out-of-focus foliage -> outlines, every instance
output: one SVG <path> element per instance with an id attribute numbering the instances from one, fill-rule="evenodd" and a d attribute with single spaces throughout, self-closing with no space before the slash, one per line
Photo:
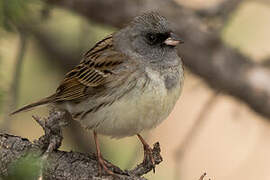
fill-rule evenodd
<path id="1" fill-rule="evenodd" d="M 36 3 L 39 1 L 31 0 L 1 0 L 0 3 L 0 27 L 1 27 L 9 31 L 12 31 L 14 26 L 21 24 L 22 22 L 27 20 L 28 18 L 32 13 L 32 8 L 29 8 L 31 2 L 33 4 L 35 1 Z"/>
<path id="2" fill-rule="evenodd" d="M 42 161 L 40 157 L 40 156 L 33 154 L 29 154 L 24 157 L 23 157 L 10 166 L 9 172 L 9 176 L 4 179 L 7 180 L 19 180 L 17 179 L 24 180 L 35 180 L 39 177 L 42 165 Z"/>

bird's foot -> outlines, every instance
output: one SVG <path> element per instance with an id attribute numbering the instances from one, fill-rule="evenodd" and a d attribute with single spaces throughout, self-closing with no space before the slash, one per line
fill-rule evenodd
<path id="1" fill-rule="evenodd" d="M 143 163 L 147 163 L 151 162 L 151 165 L 153 169 L 154 174 L 155 172 L 155 160 L 153 154 L 153 149 L 147 144 L 143 144 L 144 152 L 144 158 Z"/>
<path id="2" fill-rule="evenodd" d="M 99 169 L 99 175 L 102 175 L 102 169 L 107 173 L 111 175 L 115 175 L 116 174 L 112 172 L 108 167 L 109 166 L 113 165 L 109 163 L 104 160 L 102 156 L 98 156 L 97 159 L 98 157 Z"/>
<path id="3" fill-rule="evenodd" d="M 143 162 L 145 165 L 149 163 L 150 161 L 150 166 L 152 167 L 154 174 L 155 172 L 155 164 L 156 166 L 155 160 L 153 154 L 153 150 L 142 137 L 140 134 L 137 134 L 138 137 L 143 145 L 144 151 L 144 158 Z"/>

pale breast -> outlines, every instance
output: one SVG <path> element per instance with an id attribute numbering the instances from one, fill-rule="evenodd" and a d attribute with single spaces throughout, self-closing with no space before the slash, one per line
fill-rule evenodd
<path id="1" fill-rule="evenodd" d="M 146 69 L 146 72 L 149 79 L 141 78 L 137 81 L 136 86 L 128 93 L 124 96 L 114 102 L 113 104 L 102 107 L 98 111 L 89 113 L 82 119 L 80 121 L 82 125 L 89 129 L 93 129 L 99 133 L 107 135 L 118 138 L 120 137 L 129 136 L 139 133 L 143 130 L 150 129 L 156 126 L 164 120 L 169 114 L 172 110 L 175 104 L 179 97 L 181 91 L 183 75 L 182 68 L 178 75 L 174 73 L 177 77 L 174 84 L 170 84 L 169 89 L 166 83 L 167 75 L 162 75 L 158 72 L 154 71 L 150 69 Z"/>

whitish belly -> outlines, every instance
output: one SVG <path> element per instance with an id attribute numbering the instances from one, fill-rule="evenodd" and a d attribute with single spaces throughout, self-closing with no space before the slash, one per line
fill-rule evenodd
<path id="1" fill-rule="evenodd" d="M 94 129 L 98 133 L 108 135 L 112 137 L 118 138 L 127 136 L 131 136 L 141 132 L 143 130 L 150 129 L 156 126 L 160 123 L 169 115 L 173 108 L 176 102 L 179 97 L 181 90 L 180 82 L 173 88 L 169 90 L 166 89 L 164 82 L 164 80 L 159 77 L 158 74 L 152 74 L 151 79 L 143 92 L 140 85 L 139 85 L 126 95 L 109 106 L 105 106 L 104 108 L 100 108 L 97 112 L 93 113 L 89 113 L 85 118 L 80 121 L 83 126 L 90 129 Z"/>

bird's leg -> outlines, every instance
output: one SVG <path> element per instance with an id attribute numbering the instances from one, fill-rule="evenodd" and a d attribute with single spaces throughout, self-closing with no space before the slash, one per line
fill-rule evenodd
<path id="1" fill-rule="evenodd" d="M 107 164 L 104 160 L 101 154 L 101 153 L 98 140 L 97 135 L 97 134 L 94 130 L 93 132 L 94 138 L 96 147 L 96 151 L 99 165 L 99 173 L 101 176 L 102 169 L 100 168 L 102 168 L 109 174 L 114 175 L 114 174 L 111 170 L 110 171 L 106 165 Z"/>
<path id="2" fill-rule="evenodd" d="M 146 163 L 150 160 L 147 159 L 150 158 L 151 163 L 153 167 L 153 171 L 155 174 L 155 161 L 153 155 L 153 150 L 142 137 L 140 134 L 137 134 L 137 135 L 139 139 L 143 145 L 144 151 L 144 158 L 143 162 Z"/>

